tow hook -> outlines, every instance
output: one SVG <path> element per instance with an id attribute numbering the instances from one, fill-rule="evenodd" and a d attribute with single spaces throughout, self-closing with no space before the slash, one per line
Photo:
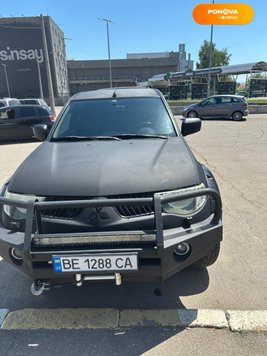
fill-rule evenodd
<path id="1" fill-rule="evenodd" d="M 76 283 L 77 288 L 78 287 L 82 286 L 83 283 L 82 276 L 81 274 L 77 274 L 75 275 Z"/>
<path id="2" fill-rule="evenodd" d="M 118 286 L 122 284 L 122 278 L 120 273 L 115 273 L 115 282 L 117 286 Z"/>
<path id="3" fill-rule="evenodd" d="M 92 275 L 82 276 L 82 274 L 75 274 L 76 286 L 78 287 L 82 286 L 84 280 L 85 281 L 92 281 L 111 280 L 115 280 L 115 284 L 118 286 L 122 284 L 122 277 L 120 273 L 116 273 L 113 275 Z"/>
<path id="4" fill-rule="evenodd" d="M 31 293 L 35 296 L 39 296 L 44 292 L 42 291 L 47 290 L 49 289 L 47 284 L 45 283 L 39 283 L 35 281 L 34 281 L 31 286 Z"/>

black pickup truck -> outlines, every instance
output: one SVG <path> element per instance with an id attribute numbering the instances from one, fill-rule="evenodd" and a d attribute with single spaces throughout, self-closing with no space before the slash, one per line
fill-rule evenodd
<path id="1" fill-rule="evenodd" d="M 222 211 L 220 194 L 215 180 L 209 169 L 198 162 L 183 137 L 201 130 L 201 120 L 197 118 L 184 119 L 179 129 L 165 99 L 159 91 L 147 88 L 111 88 L 76 94 L 67 103 L 51 130 L 44 124 L 37 125 L 33 128 L 35 137 L 44 142 L 28 156 L 2 188 L 0 199 L 1 214 L 0 237 L 0 254 L 4 260 L 33 278 L 32 291 L 37 296 L 46 288 L 67 283 L 81 286 L 85 281 L 100 280 L 114 280 L 117 285 L 127 281 L 162 281 L 190 265 L 201 269 L 215 262 L 218 256 L 222 237 Z"/>

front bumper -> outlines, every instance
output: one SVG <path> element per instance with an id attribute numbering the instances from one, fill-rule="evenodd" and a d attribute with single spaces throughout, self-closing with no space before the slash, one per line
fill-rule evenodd
<path id="1" fill-rule="evenodd" d="M 178 197 L 170 195 L 164 196 L 156 193 L 153 198 L 112 199 L 54 202 L 32 202 L 24 203 L 0 197 L 0 203 L 27 208 L 25 232 L 12 232 L 0 226 L 0 254 L 5 260 L 37 281 L 44 281 L 50 285 L 68 283 L 75 283 L 77 276 L 73 273 L 60 273 L 54 272 L 52 264 L 52 257 L 56 255 L 64 256 L 106 253 L 111 254 L 118 253 L 137 253 L 139 265 L 138 271 L 121 272 L 122 281 L 162 281 L 207 255 L 222 239 L 221 202 L 219 193 L 215 189 L 208 188 L 201 190 L 183 194 Z M 106 206 L 126 205 L 130 202 L 136 205 L 153 202 L 155 227 L 153 231 L 107 231 L 99 233 L 93 232 L 54 234 L 45 234 L 42 230 L 42 220 L 40 211 L 44 209 L 87 206 L 101 207 Z M 208 195 L 212 197 L 214 204 L 214 209 L 210 216 L 203 221 L 192 224 L 189 222 L 187 226 L 168 229 L 164 229 L 164 222 L 161 204 L 168 202 L 191 198 L 201 195 Z M 173 250 L 181 243 L 189 243 L 190 251 L 185 255 L 176 255 Z M 22 260 L 15 260 L 11 253 L 14 248 L 21 254 Z M 101 272 L 83 272 L 83 275 L 96 275 L 96 279 L 101 279 Z"/>

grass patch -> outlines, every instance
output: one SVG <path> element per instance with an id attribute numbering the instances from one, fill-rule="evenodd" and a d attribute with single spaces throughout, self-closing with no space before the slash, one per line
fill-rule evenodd
<path id="1" fill-rule="evenodd" d="M 267 103 L 267 98 L 263 97 L 265 98 L 260 97 L 262 98 L 247 98 L 247 102 L 250 104 L 266 105 Z"/>

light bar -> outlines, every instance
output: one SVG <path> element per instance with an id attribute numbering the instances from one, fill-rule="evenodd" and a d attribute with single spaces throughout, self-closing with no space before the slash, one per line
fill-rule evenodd
<path id="1" fill-rule="evenodd" d="M 110 244 L 119 244 L 133 242 L 143 242 L 143 243 L 156 241 L 156 235 L 152 234 L 126 234 L 110 235 L 82 234 L 78 235 L 78 234 L 69 235 L 71 234 L 59 235 L 47 235 L 43 234 L 41 235 L 35 235 L 32 240 L 33 246 L 38 247 L 64 246 L 76 246 L 85 245 Z"/>

